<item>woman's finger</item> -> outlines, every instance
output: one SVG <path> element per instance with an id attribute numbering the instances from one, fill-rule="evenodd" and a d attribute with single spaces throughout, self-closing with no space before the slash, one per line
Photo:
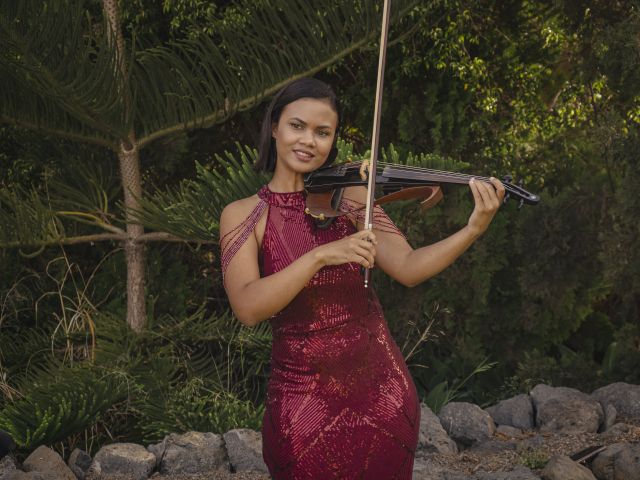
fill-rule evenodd
<path id="1" fill-rule="evenodd" d="M 506 192 L 504 185 L 501 181 L 494 177 L 491 177 L 490 179 L 496 190 L 497 195 L 500 202 L 501 204 L 503 200 Z"/>
<path id="2" fill-rule="evenodd" d="M 358 237 L 371 242 L 372 243 L 377 244 L 377 240 L 374 232 L 368 229 L 365 229 L 360 231 L 356 234 Z"/>
<path id="3" fill-rule="evenodd" d="M 365 267 L 367 268 L 371 268 L 373 266 L 374 262 L 372 258 L 368 258 L 365 254 L 361 255 L 354 253 L 350 261 L 360 264 Z"/>
<path id="4" fill-rule="evenodd" d="M 478 181 L 474 178 L 472 178 L 469 182 L 469 186 L 473 195 L 475 204 L 479 207 L 482 207 L 484 203 L 482 199 L 482 197 L 478 190 Z"/>
<path id="5" fill-rule="evenodd" d="M 495 195 L 495 191 L 492 186 L 482 181 L 477 183 L 478 190 L 480 194 L 483 201 L 483 205 L 486 210 L 492 209 L 497 199 Z M 491 197 L 493 192 L 493 198 Z"/>
<path id="6" fill-rule="evenodd" d="M 373 262 L 375 261 L 375 250 L 370 250 L 366 248 L 360 248 L 356 250 L 355 249 L 354 253 L 367 259 L 368 261 Z"/>

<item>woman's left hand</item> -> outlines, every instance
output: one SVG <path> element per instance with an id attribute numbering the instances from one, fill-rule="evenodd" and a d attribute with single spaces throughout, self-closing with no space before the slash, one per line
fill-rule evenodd
<path id="1" fill-rule="evenodd" d="M 475 207 L 469 219 L 467 226 L 474 235 L 479 236 L 485 232 L 493 218 L 503 201 L 505 194 L 505 189 L 502 183 L 497 179 L 491 176 L 490 183 L 480 180 L 472 179 L 469 183 L 475 202 Z"/>

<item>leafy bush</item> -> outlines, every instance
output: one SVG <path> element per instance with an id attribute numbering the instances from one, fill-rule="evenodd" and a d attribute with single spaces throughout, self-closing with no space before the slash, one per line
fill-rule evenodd
<path id="1" fill-rule="evenodd" d="M 162 392 L 155 391 L 151 394 L 144 395 L 135 402 L 138 417 L 137 421 L 146 443 L 160 440 L 167 434 L 173 432 L 180 433 L 193 430 L 195 431 L 223 433 L 233 428 L 249 428 L 260 431 L 264 409 L 263 405 L 256 407 L 251 401 L 241 399 L 230 391 L 217 391 L 215 386 L 211 382 L 199 377 L 193 377 L 185 382 L 177 382 Z"/>
<path id="2" fill-rule="evenodd" d="M 121 383 L 111 375 L 106 375 L 97 369 L 81 368 L 63 369 L 51 373 L 46 383 L 37 385 L 15 401 L 7 403 L 0 412 L 0 429 L 7 431 L 14 439 L 19 447 L 30 450 L 42 444 L 50 444 L 63 440 L 70 435 L 86 429 L 98 421 L 103 413 L 114 404 L 125 398 L 126 393 Z"/>

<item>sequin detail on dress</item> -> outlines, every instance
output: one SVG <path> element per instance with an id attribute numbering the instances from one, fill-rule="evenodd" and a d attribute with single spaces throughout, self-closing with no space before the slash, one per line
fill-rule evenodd
<path id="1" fill-rule="evenodd" d="M 322 268 L 286 308 L 269 319 L 273 333 L 270 375 L 262 429 L 263 457 L 274 480 L 295 479 L 411 479 L 419 428 L 420 410 L 415 386 L 399 349 L 390 334 L 373 288 L 364 289 L 359 264 L 344 264 Z M 257 194 L 268 207 L 266 225 L 260 252 L 262 276 L 267 276 L 278 272 L 315 247 L 345 237 L 357 231 L 348 216 L 339 217 L 326 229 L 317 228 L 312 218 L 304 213 L 304 192 L 274 193 L 265 186 Z M 251 218 L 242 223 L 246 228 L 253 223 L 253 229 L 257 220 Z"/>

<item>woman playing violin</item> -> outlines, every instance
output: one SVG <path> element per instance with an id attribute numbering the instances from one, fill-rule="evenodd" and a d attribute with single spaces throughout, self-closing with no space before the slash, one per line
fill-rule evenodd
<path id="1" fill-rule="evenodd" d="M 237 320 L 250 327 L 268 319 L 273 333 L 271 368 L 262 430 L 263 456 L 273 478 L 345 479 L 358 478 L 410 479 L 418 436 L 420 409 L 415 386 L 400 351 L 389 332 L 374 288 L 364 288 L 360 267 L 371 268 L 375 265 L 404 286 L 415 286 L 451 265 L 488 227 L 506 193 L 500 180 L 469 182 L 475 205 L 466 227 L 433 245 L 413 249 L 380 207 L 375 208 L 373 230 L 366 230 L 358 215 L 339 216 L 328 228 L 319 229 L 313 218 L 305 213 L 304 175 L 334 161 L 340 120 L 339 102 L 330 87 L 317 79 L 303 78 L 290 83 L 276 94 L 267 110 L 262 127 L 256 168 L 274 173 L 270 181 L 253 196 L 230 203 L 221 214 L 220 228 L 224 285 Z M 342 207 L 365 203 L 367 192 L 365 186 L 346 187 Z"/>

